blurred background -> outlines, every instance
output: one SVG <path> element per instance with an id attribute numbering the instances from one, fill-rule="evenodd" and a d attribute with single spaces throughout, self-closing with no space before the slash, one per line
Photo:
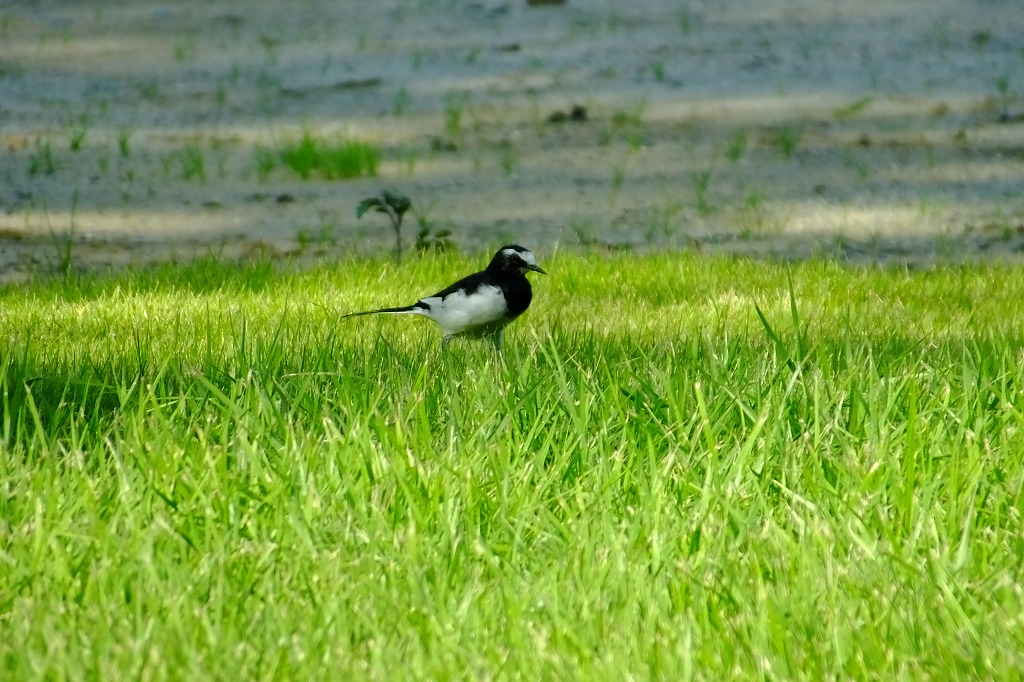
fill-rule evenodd
<path id="1" fill-rule="evenodd" d="M 296 2 L 6 1 L 0 13 L 0 280 L 21 280 L 64 264 L 91 271 L 217 252 L 227 258 L 280 258 L 312 263 L 389 250 L 394 234 L 381 215 L 356 216 L 358 201 L 387 187 L 400 190 L 414 201 L 405 226 L 409 248 L 485 250 L 513 239 L 540 251 L 557 246 L 637 250 L 671 248 L 778 258 L 828 257 L 854 263 L 925 265 L 938 261 L 1020 257 L 1024 244 L 1024 14 L 1018 0 L 795 0 L 680 2 L 670 0 L 531 2 L 524 0 L 300 0 Z"/>

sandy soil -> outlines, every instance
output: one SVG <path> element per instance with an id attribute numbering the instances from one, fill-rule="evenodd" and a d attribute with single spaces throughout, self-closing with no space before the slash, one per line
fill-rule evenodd
<path id="1" fill-rule="evenodd" d="M 617 249 L 677 248 L 799 258 L 820 254 L 857 262 L 925 263 L 976 258 L 1017 258 L 1024 250 L 1024 21 L 1019 0 L 717 0 L 713 2 L 582 0 L 535 8 L 523 0 L 305 0 L 286 3 L 7 0 L 0 13 L 0 279 L 19 280 L 66 264 L 96 270 L 213 252 L 229 257 L 270 254 L 313 260 L 388 249 L 392 236 L 381 216 L 354 217 L 357 201 L 387 185 L 405 191 L 435 227 L 449 227 L 459 248 L 479 249 L 515 239 L 540 251 L 580 244 Z M 326 141 L 351 137 L 379 145 L 383 155 L 378 177 L 349 180 L 301 179 L 288 167 L 260 163 L 305 129 Z M 579 106 L 586 120 L 551 121 Z"/>

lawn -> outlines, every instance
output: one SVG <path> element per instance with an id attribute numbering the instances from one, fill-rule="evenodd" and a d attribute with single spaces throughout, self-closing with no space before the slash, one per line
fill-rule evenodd
<path id="1" fill-rule="evenodd" d="M 458 341 L 441 350 L 438 330 L 423 318 L 337 318 L 367 307 L 407 304 L 486 262 L 487 254 L 433 256 L 401 264 L 368 258 L 298 271 L 270 263 L 224 264 L 211 259 L 111 276 L 47 280 L 0 289 L 2 420 L 0 468 L 0 677 L 6 680 L 55 679 L 848 679 L 950 678 L 1018 679 L 1024 664 L 1024 394 L 1024 271 L 1008 265 L 953 265 L 918 271 L 848 267 L 820 260 L 794 264 L 668 253 L 641 255 L 571 251 L 538 255 L 550 277 L 534 277 L 535 305 L 508 330 L 501 356 L 486 342 Z"/>

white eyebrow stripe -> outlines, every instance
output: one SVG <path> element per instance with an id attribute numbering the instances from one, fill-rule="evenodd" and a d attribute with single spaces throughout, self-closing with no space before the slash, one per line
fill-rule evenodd
<path id="1" fill-rule="evenodd" d="M 533 253 L 527 250 L 519 251 L 512 248 L 506 248 L 501 252 L 507 256 L 517 255 L 525 262 L 530 265 L 536 266 L 537 262 Z"/>

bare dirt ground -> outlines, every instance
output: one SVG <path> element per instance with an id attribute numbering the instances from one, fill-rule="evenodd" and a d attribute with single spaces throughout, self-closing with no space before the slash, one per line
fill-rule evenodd
<path id="1" fill-rule="evenodd" d="M 392 234 L 380 216 L 354 217 L 358 200 L 387 186 L 402 189 L 435 227 L 448 227 L 460 249 L 490 248 L 513 239 L 541 251 L 578 244 L 613 249 L 675 248 L 793 258 L 821 255 L 855 262 L 912 263 L 983 258 L 1016 259 L 1024 250 L 1024 13 L 1018 0 L 719 0 L 707 2 L 582 0 L 536 7 L 523 0 L 304 0 L 296 2 L 6 1 L 0 13 L 0 280 L 19 280 L 64 266 L 96 270 L 215 252 L 233 258 L 260 255 L 329 260 L 389 248 Z M 278 149 L 305 131 L 323 140 L 359 139 L 381 147 L 378 177 L 343 180 L 303 179 L 279 162 Z"/>

